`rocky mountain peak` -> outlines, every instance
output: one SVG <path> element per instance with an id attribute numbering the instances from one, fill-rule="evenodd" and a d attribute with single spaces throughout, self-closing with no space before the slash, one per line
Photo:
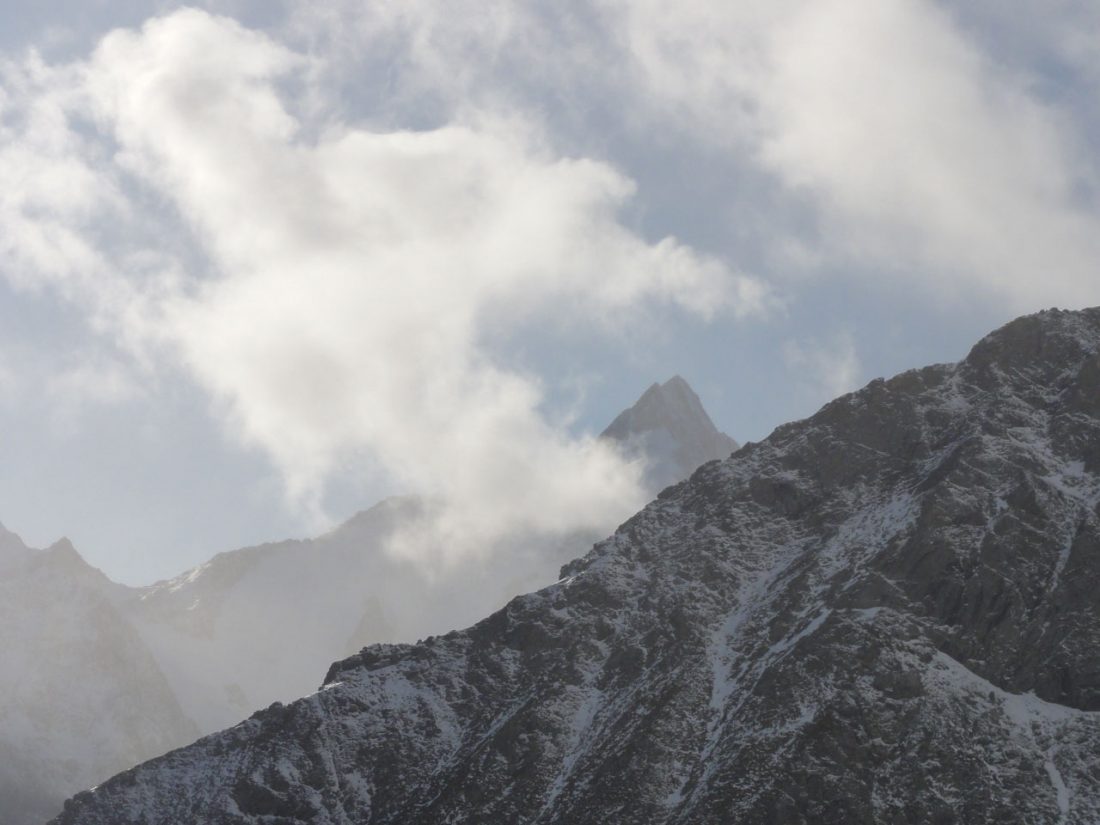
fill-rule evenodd
<path id="1" fill-rule="evenodd" d="M 66 563 L 78 563 L 86 566 L 86 563 L 80 555 L 68 537 L 63 536 L 47 548 L 44 552 Z"/>
<path id="2" fill-rule="evenodd" d="M 99 569 L 88 563 L 74 546 L 68 537 L 62 537 L 47 548 L 36 553 L 36 562 L 49 570 L 60 579 L 78 580 L 87 585 L 96 589 L 104 594 L 117 594 L 127 590 L 124 586 L 114 583 Z"/>
<path id="3" fill-rule="evenodd" d="M 970 371 L 989 380 L 994 374 L 1002 380 L 1010 379 L 1015 375 L 1024 375 L 1052 384 L 1063 381 L 1097 351 L 1097 344 L 1093 334 L 1100 315 L 1100 308 L 1072 312 L 1056 309 L 1047 310 L 1018 318 L 986 336 L 976 344 L 963 362 Z"/>
<path id="4" fill-rule="evenodd" d="M 716 428 L 693 389 L 681 376 L 676 375 L 664 383 L 651 385 L 633 406 L 619 414 L 600 436 L 619 443 L 629 456 L 645 460 L 647 464 L 646 479 L 648 487 L 655 492 L 690 475 L 701 463 L 726 457 L 737 448 L 737 442 Z"/>

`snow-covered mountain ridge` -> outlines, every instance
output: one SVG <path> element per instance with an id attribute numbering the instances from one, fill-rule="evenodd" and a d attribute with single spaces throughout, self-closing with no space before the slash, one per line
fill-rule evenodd
<path id="1" fill-rule="evenodd" d="M 1100 308 L 1072 313 L 1052 311 L 1019 319 L 983 339 L 962 362 L 906 372 L 853 393 L 672 487 L 582 559 L 565 566 L 559 583 L 517 599 L 472 628 L 408 645 L 376 645 L 331 666 L 322 690 L 294 704 L 273 706 L 237 726 L 122 774 L 68 803 L 58 825 L 205 823 L 858 823 L 1094 823 L 1100 820 L 1100 329 Z"/>

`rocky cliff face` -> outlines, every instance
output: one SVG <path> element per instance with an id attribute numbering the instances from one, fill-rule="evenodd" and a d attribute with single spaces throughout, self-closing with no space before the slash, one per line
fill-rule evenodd
<path id="1" fill-rule="evenodd" d="M 958 365 L 928 367 L 876 382 L 698 472 L 660 497 L 584 558 L 567 566 L 559 583 L 518 599 L 472 628 L 410 645 L 379 645 L 332 666 L 320 692 L 287 706 L 273 706 L 235 727 L 118 776 L 67 804 L 60 825 L 139 823 L 694 823 L 1096 823 L 1100 809 L 1100 310 L 1027 316 L 988 336 Z"/>

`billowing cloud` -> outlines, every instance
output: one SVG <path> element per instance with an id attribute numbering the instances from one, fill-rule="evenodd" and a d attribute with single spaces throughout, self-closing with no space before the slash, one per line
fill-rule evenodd
<path id="1" fill-rule="evenodd" d="M 95 213 L 112 206 L 115 199 L 112 184 L 88 163 L 83 144 L 70 126 L 68 112 L 72 105 L 77 81 L 73 72 L 47 67 L 33 52 L 26 60 L 0 62 L 0 173 L 7 184 L 0 189 L 0 220 L 4 229 L 0 236 L 0 254 L 6 278 L 17 287 L 32 289 L 48 283 L 64 288 L 71 281 L 82 279 L 96 280 L 105 276 L 104 260 L 84 232 Z"/>
<path id="2" fill-rule="evenodd" d="M 189 9 L 104 38 L 89 62 L 64 69 L 69 96 L 56 105 L 63 119 L 49 133 L 71 143 L 59 156 L 87 158 L 80 172 L 97 175 L 79 186 L 89 202 L 54 199 L 30 213 L 20 202 L 8 210 L 25 221 L 56 224 L 77 251 L 57 265 L 31 260 L 25 269 L 57 272 L 52 279 L 92 300 L 88 274 L 121 270 L 127 299 L 112 303 L 114 333 L 137 351 L 173 357 L 216 399 L 235 432 L 273 457 L 297 502 L 318 506 L 327 479 L 364 455 L 404 488 L 435 497 L 435 522 L 407 552 L 446 547 L 449 557 L 477 551 L 516 531 L 563 533 L 579 528 L 605 529 L 641 502 L 637 470 L 594 438 L 574 438 L 542 415 L 539 380 L 505 368 L 486 344 L 487 333 L 504 340 L 533 321 L 616 327 L 651 302 L 668 302 L 701 316 L 759 312 L 767 295 L 760 283 L 670 238 L 651 243 L 623 225 L 617 216 L 634 191 L 633 183 L 605 162 L 559 156 L 525 118 L 467 112 L 462 121 L 423 131 L 381 131 L 309 116 L 310 95 L 287 91 L 309 81 L 310 60 L 232 21 Z M 102 179 L 124 230 L 137 226 L 140 244 L 127 246 L 118 227 L 103 244 L 91 212 Z M 184 256 L 168 256 L 142 221 L 148 207 L 193 242 Z M 73 115 L 90 116 L 93 127 L 73 128 Z"/>
<path id="3" fill-rule="evenodd" d="M 656 4 L 633 3 L 625 10 L 640 66 L 662 99 L 693 116 L 699 131 L 754 153 L 758 165 L 817 205 L 822 245 L 834 259 L 853 261 L 882 277 L 915 279 L 951 300 L 989 294 L 1021 311 L 1056 302 L 1077 306 L 1097 299 L 1094 263 L 1100 250 L 1100 213 L 1083 193 L 1094 185 L 1096 168 L 1076 137 L 1070 113 L 1040 101 L 1026 79 L 993 62 L 959 29 L 946 11 L 924 0 L 789 2 L 753 9 L 753 3 L 738 4 L 737 13 L 703 2 L 672 13 Z M 704 71 L 709 83 L 691 84 L 690 68 Z M 684 69 L 679 59 L 688 48 L 694 55 Z"/>
<path id="4" fill-rule="evenodd" d="M 900 282 L 947 302 L 968 302 L 979 294 L 1017 312 L 1057 303 L 1078 307 L 1098 300 L 1094 264 L 1100 250 L 1100 209 L 1096 201 L 1097 167 L 1086 142 L 1084 114 L 1043 93 L 1032 72 L 989 53 L 995 42 L 978 38 L 969 17 L 988 21 L 993 12 L 920 0 L 739 0 L 735 3 L 595 0 L 553 6 L 517 0 L 484 15 L 433 0 L 403 4 L 344 5 L 345 14 L 299 15 L 351 53 L 350 41 L 384 47 L 400 70 L 391 81 L 409 103 L 437 99 L 441 110 L 458 109 L 472 97 L 538 109 L 550 104 L 563 124 L 586 106 L 649 136 L 725 150 L 733 163 L 766 177 L 780 193 L 743 206 L 741 214 L 773 210 L 752 220 L 769 236 L 761 242 L 782 265 Z M 1059 3 L 1041 17 L 1051 59 L 1061 59 L 1062 81 L 1092 90 L 1099 52 L 1085 45 L 1096 18 L 1071 3 Z M 999 30 L 1015 30 L 1038 15 L 1017 15 Z"/>

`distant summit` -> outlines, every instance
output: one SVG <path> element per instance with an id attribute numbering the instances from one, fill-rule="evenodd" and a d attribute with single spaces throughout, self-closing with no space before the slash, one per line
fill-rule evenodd
<path id="1" fill-rule="evenodd" d="M 654 383 L 633 406 L 618 415 L 600 436 L 620 443 L 631 458 L 645 458 L 647 465 L 645 480 L 648 488 L 655 492 L 688 477 L 697 467 L 709 461 L 728 457 L 739 446 L 735 440 L 716 428 L 696 394 L 684 378 L 677 375 L 662 384 Z"/>

